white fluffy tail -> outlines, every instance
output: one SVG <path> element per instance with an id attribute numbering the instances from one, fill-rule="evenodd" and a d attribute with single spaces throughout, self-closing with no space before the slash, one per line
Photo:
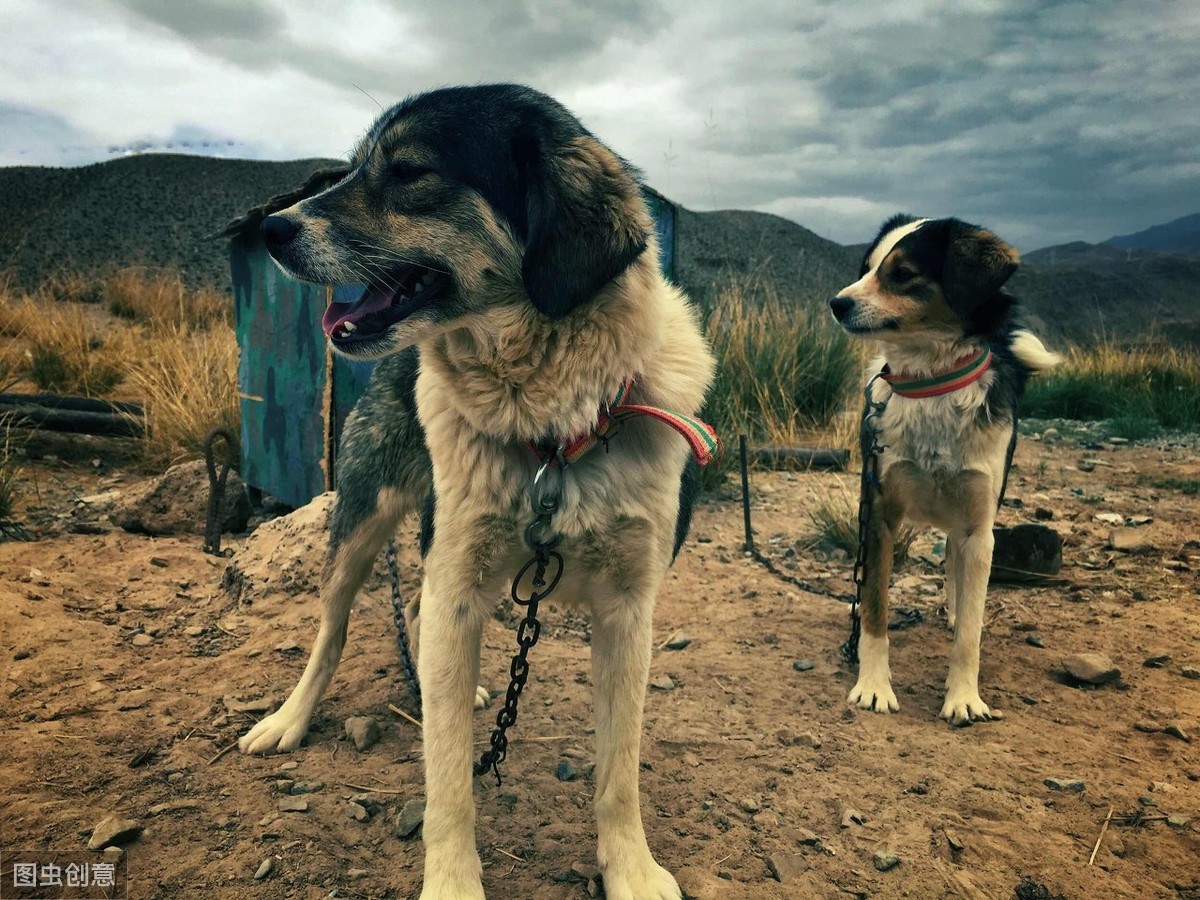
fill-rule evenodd
<path id="1" fill-rule="evenodd" d="M 1034 374 L 1043 374 L 1062 362 L 1062 357 L 1058 354 L 1048 350 L 1037 336 L 1028 331 L 1021 330 L 1014 333 L 1011 348 L 1013 355 Z"/>

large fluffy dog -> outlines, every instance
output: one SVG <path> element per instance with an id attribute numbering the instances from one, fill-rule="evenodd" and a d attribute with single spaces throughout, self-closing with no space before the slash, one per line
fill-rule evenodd
<path id="1" fill-rule="evenodd" d="M 1018 267 L 1018 252 L 989 231 L 954 219 L 929 220 L 900 215 L 887 220 L 864 257 L 859 279 L 829 301 L 834 317 L 849 333 L 878 341 L 883 352 L 870 371 L 886 371 L 884 379 L 873 381 L 872 400 L 889 402 L 880 422 L 879 486 L 873 491 L 866 542 L 866 582 L 863 588 L 859 678 L 848 698 L 851 703 L 883 713 L 899 710 L 888 665 L 888 590 L 895 533 L 905 518 L 946 530 L 946 610 L 954 638 L 941 717 L 959 725 L 991 715 L 978 690 L 979 652 L 984 605 L 993 548 L 993 519 L 1004 492 L 1017 434 L 1018 405 L 1028 376 L 1053 367 L 1059 359 L 1018 322 L 1016 301 L 1001 288 Z M 864 432 L 864 454 L 870 441 Z"/>
<path id="2" fill-rule="evenodd" d="M 324 583 L 322 622 L 305 673 L 285 704 L 241 739 L 244 752 L 290 751 L 298 745 L 340 659 L 352 599 L 401 516 L 423 505 L 424 584 L 421 592 L 419 674 L 422 686 L 427 801 L 423 898 L 482 898 L 472 799 L 472 705 L 477 696 L 481 635 L 497 597 L 531 553 L 522 536 L 534 516 L 529 489 L 540 462 L 529 446 L 590 433 L 608 399 L 631 376 L 633 400 L 691 415 L 700 407 L 715 367 L 690 306 L 660 274 L 654 230 L 635 173 L 554 100 L 521 86 L 497 85 L 438 90 L 406 100 L 382 115 L 359 145 L 344 181 L 263 221 L 268 249 L 284 270 L 305 281 L 369 284 L 357 303 L 330 305 L 323 324 L 336 350 L 358 359 L 386 356 L 346 425 Z M 671 428 L 643 419 L 625 423 L 611 442 L 566 469 L 561 507 L 552 520 L 566 572 L 554 600 L 573 597 L 591 610 L 596 724 L 595 805 L 599 861 L 609 898 L 678 898 L 676 881 L 653 860 L 644 835 L 638 795 L 639 745 L 656 594 L 691 516 L 688 446 Z"/>

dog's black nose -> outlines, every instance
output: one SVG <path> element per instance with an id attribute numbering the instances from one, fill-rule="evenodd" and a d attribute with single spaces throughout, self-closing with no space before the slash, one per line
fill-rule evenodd
<path id="1" fill-rule="evenodd" d="M 828 301 L 832 314 L 838 322 L 843 322 L 856 305 L 853 299 L 837 296 Z"/>
<path id="2" fill-rule="evenodd" d="M 280 216 L 271 215 L 265 218 L 261 223 L 260 229 L 264 240 L 269 247 L 281 247 L 291 242 L 299 231 L 299 226 L 293 220 Z"/>

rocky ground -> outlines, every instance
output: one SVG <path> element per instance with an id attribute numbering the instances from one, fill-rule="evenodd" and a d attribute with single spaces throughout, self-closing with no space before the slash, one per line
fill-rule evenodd
<path id="1" fill-rule="evenodd" d="M 892 633 L 893 673 L 902 709 L 891 717 L 849 710 L 843 700 L 854 679 L 836 651 L 846 631 L 846 606 L 779 580 L 741 553 L 741 511 L 735 492 L 700 505 L 691 539 L 661 592 L 643 746 L 642 789 L 648 840 L 693 898 L 906 897 L 1200 897 L 1200 511 L 1195 494 L 1200 474 L 1194 438 L 1130 445 L 1107 443 L 1069 423 L 1056 423 L 1047 438 L 1023 441 L 1002 521 L 1048 523 L 1066 542 L 1060 581 L 1036 586 L 994 586 L 989 595 L 981 694 L 1004 719 L 955 731 L 937 718 L 949 641 L 937 600 L 941 579 L 934 536 L 921 536 L 896 578 L 895 605 L 922 613 L 918 623 Z M 413 897 L 420 881 L 421 731 L 389 706 L 415 711 L 399 679 L 386 585 L 378 573 L 356 609 L 347 655 L 304 748 L 288 757 L 247 758 L 226 750 L 296 682 L 314 631 L 324 509 L 319 503 L 232 541 L 232 558 L 205 556 L 199 535 L 153 536 L 122 531 L 110 504 L 138 480 L 121 469 L 117 444 L 27 444 L 20 482 L 19 509 L 39 540 L 0 544 L 0 730 L 0 849 L 82 851 L 103 818 L 116 816 L 135 897 Z M 588 629 L 579 612 L 552 609 L 538 647 L 502 787 L 478 781 L 478 839 L 489 897 L 574 898 L 594 894 Z M 757 538 L 786 573 L 839 594 L 849 590 L 846 555 L 817 547 L 809 510 L 824 497 L 855 496 L 853 475 L 758 473 L 752 483 Z M 513 643 L 503 608 L 485 636 L 484 678 L 499 689 Z M 1066 673 L 1063 662 L 1087 652 L 1103 685 L 1080 684 Z M 405 592 L 415 591 L 419 572 L 409 533 L 402 554 Z M 484 741 L 495 710 L 477 716 L 476 738 Z"/>

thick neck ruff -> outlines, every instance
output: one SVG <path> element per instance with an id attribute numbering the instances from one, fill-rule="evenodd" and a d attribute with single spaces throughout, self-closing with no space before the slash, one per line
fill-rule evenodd
<path id="1" fill-rule="evenodd" d="M 978 381 L 990 368 L 993 358 L 991 348 L 984 346 L 975 353 L 958 359 L 950 369 L 928 375 L 914 376 L 903 373 L 893 373 L 885 364 L 883 378 L 897 395 L 909 398 L 927 398 L 954 392 Z"/>

